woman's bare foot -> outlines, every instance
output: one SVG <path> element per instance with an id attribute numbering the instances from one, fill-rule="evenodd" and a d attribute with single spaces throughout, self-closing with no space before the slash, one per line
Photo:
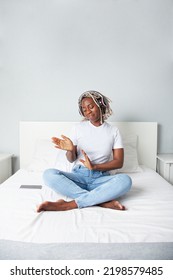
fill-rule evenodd
<path id="1" fill-rule="evenodd" d="M 46 211 L 64 211 L 73 209 L 78 208 L 76 202 L 74 200 L 72 201 L 67 202 L 61 199 L 62 200 L 59 200 L 55 202 L 46 201 L 39 205 L 37 209 L 37 212 Z"/>
<path id="2" fill-rule="evenodd" d="M 99 206 L 106 208 L 108 208 L 116 210 L 127 210 L 124 208 L 126 207 L 122 205 L 119 201 L 113 200 L 111 201 L 99 204 Z"/>

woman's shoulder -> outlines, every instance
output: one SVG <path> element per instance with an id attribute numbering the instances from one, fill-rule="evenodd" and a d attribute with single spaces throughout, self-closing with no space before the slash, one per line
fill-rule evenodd
<path id="1" fill-rule="evenodd" d="M 106 122 L 104 122 L 104 125 L 105 129 L 109 129 L 110 131 L 115 132 L 119 131 L 118 127 L 116 125 Z"/>

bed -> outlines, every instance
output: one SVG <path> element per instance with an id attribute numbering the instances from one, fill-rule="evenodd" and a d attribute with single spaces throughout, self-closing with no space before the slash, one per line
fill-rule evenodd
<path id="1" fill-rule="evenodd" d="M 123 168 L 112 172 L 125 172 L 132 178 L 133 184 L 131 191 L 119 199 L 126 207 L 127 211 L 117 211 L 96 206 L 62 212 L 46 212 L 36 213 L 36 207 L 45 200 L 55 201 L 63 197 L 44 185 L 42 174 L 46 168 L 52 167 L 70 171 L 73 165 L 67 162 L 64 151 L 56 150 L 50 140 L 52 136 L 69 135 L 74 122 L 20 122 L 20 169 L 12 176 L 0 185 L 0 260 L 28 259 L 44 260 L 101 259 L 126 259 L 173 259 L 173 186 L 163 179 L 156 171 L 157 137 L 157 122 L 111 122 L 120 129 L 123 138 L 125 153 L 125 160 Z M 20 189 L 22 184 L 37 185 L 42 185 L 42 189 Z M 67 196 L 62 198 L 70 200 Z"/>

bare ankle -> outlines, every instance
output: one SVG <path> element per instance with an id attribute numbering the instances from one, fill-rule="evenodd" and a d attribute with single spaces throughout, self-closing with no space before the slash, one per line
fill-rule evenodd
<path id="1" fill-rule="evenodd" d="M 75 200 L 73 200 L 68 202 L 64 201 L 64 206 L 63 204 L 64 210 L 70 210 L 78 208 L 77 204 L 76 204 Z"/>
<path id="2" fill-rule="evenodd" d="M 99 206 L 106 208 L 117 210 L 125 210 L 125 206 L 120 203 L 119 201 L 113 200 L 111 201 L 110 201 L 100 204 Z"/>

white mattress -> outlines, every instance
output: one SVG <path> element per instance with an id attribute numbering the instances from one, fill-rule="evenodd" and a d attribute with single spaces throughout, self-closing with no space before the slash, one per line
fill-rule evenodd
<path id="1" fill-rule="evenodd" d="M 127 207 L 127 211 L 118 211 L 109 209 L 105 209 L 98 206 L 62 212 L 45 212 L 37 213 L 36 209 L 39 204 L 46 200 L 55 201 L 61 197 L 43 184 L 42 177 L 41 173 L 24 170 L 20 170 L 0 186 L 0 239 L 40 243 L 92 242 L 99 243 L 118 243 L 141 242 L 173 242 L 173 186 L 168 183 L 155 172 L 142 166 L 143 172 L 129 174 L 133 181 L 133 186 L 131 191 L 119 200 Z M 29 190 L 19 188 L 21 184 L 42 184 L 43 188 L 40 190 Z"/>

